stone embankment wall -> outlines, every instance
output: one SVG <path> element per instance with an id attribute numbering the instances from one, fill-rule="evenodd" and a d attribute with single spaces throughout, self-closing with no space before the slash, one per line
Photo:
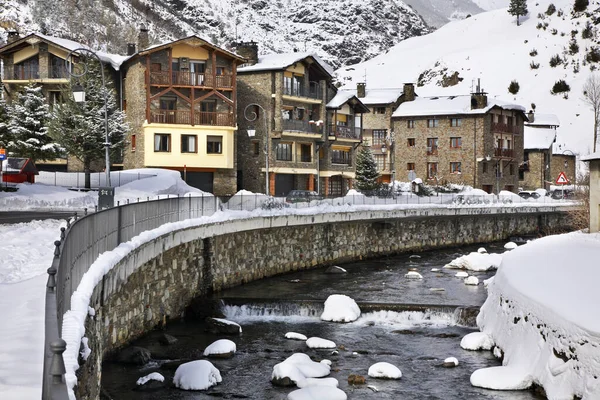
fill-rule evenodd
<path id="1" fill-rule="evenodd" d="M 277 216 L 228 221 L 195 227 L 169 233 L 141 246 L 118 263 L 95 288 L 90 305 L 95 309 L 95 316 L 87 318 L 86 333 L 92 353 L 78 372 L 77 394 L 80 399 L 96 399 L 100 396 L 101 359 L 148 331 L 164 324 L 167 320 L 181 317 L 186 307 L 194 298 L 255 280 L 283 273 L 365 258 L 396 254 L 407 251 L 423 251 L 444 247 L 503 240 L 510 236 L 569 230 L 570 219 L 566 212 L 558 207 L 533 208 L 521 207 L 517 208 L 486 208 L 422 209 Z"/>

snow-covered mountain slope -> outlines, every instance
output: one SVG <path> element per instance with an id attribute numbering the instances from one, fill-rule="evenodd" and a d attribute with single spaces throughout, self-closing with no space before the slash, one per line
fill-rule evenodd
<path id="1" fill-rule="evenodd" d="M 488 11 L 502 8 L 506 8 L 509 6 L 510 0 L 473 0 L 474 3 L 484 10 Z"/>
<path id="2" fill-rule="evenodd" d="M 587 153 L 591 151 L 593 132 L 593 113 L 582 99 L 582 87 L 592 68 L 600 65 L 586 60 L 590 55 L 590 49 L 598 45 L 598 32 L 591 21 L 591 38 L 585 39 L 581 37 L 587 23 L 598 16 L 598 2 L 593 0 L 588 8 L 589 17 L 584 13 L 572 14 L 572 0 L 539 0 L 538 6 L 529 2 L 529 16 L 521 19 L 521 26 L 517 26 L 515 18 L 502 9 L 479 14 L 464 20 L 449 23 L 431 34 L 406 40 L 395 46 L 387 53 L 363 63 L 339 69 L 336 73 L 339 80 L 345 87 L 355 87 L 357 82 L 363 82 L 366 73 L 367 88 L 401 87 L 404 82 L 419 82 L 415 92 L 420 96 L 437 95 L 466 94 L 470 93 L 477 79 L 481 79 L 481 85 L 490 96 L 517 102 L 528 109 L 535 103 L 537 112 L 558 114 L 561 124 L 556 142 L 576 152 Z M 570 93 L 551 95 L 552 86 L 559 80 L 565 80 L 570 87 Z M 509 94 L 508 87 L 512 80 L 518 81 L 520 89 L 516 95 Z M 555 67 L 550 67 L 550 59 L 557 54 L 562 63 Z M 549 17 L 545 12 L 551 2 L 556 6 L 557 11 Z M 445 84 L 458 82 L 455 86 L 442 87 L 445 76 Z M 532 69 L 531 63 L 539 64 L 538 69 Z M 594 57 L 600 61 L 600 51 Z M 574 40 L 579 48 L 570 45 Z"/>
<path id="3" fill-rule="evenodd" d="M 427 33 L 432 31 L 418 14 L 401 0 L 142 0 L 66 0 L 62 1 L 50 0 L 3 0 L 15 11 L 0 11 L 0 39 L 6 38 L 1 26 L 10 25 L 14 20 L 21 31 L 45 30 L 50 35 L 63 36 L 113 52 L 125 52 L 127 42 L 135 41 L 137 31 L 142 23 L 146 23 L 155 42 L 196 34 L 218 45 L 226 47 L 237 40 L 259 42 L 259 53 L 286 52 L 296 49 L 315 52 L 336 67 L 364 61 L 386 51 L 395 44 L 406 38 Z"/>
<path id="4" fill-rule="evenodd" d="M 485 11 L 477 5 L 474 0 L 403 0 L 411 7 L 431 26 L 440 27 L 452 20 L 463 19 L 467 16 L 476 14 Z"/>

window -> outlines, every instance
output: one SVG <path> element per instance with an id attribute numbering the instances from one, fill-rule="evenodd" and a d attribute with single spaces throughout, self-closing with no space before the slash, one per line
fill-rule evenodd
<path id="1" fill-rule="evenodd" d="M 295 75 L 285 71 L 284 80 L 284 94 L 286 95 L 299 96 L 303 96 L 303 86 L 304 76 L 300 75 Z"/>
<path id="2" fill-rule="evenodd" d="M 294 110 L 294 119 L 297 120 L 302 120 L 304 119 L 305 109 L 301 107 L 295 107 Z"/>
<path id="3" fill-rule="evenodd" d="M 260 151 L 259 146 L 259 142 L 257 141 L 252 141 L 251 146 L 251 150 L 252 154 L 256 156 L 259 155 Z"/>
<path id="4" fill-rule="evenodd" d="M 407 170 L 410 171 L 415 171 L 415 163 L 407 163 Z"/>
<path id="5" fill-rule="evenodd" d="M 133 134 L 131 136 L 131 150 L 133 153 L 136 149 L 136 136 L 137 135 Z"/>
<path id="6" fill-rule="evenodd" d="M 373 156 L 376 164 L 377 171 L 383 171 L 387 168 L 385 168 L 385 164 L 386 156 L 383 154 L 377 154 Z"/>
<path id="7" fill-rule="evenodd" d="M 462 123 L 462 119 L 458 118 L 451 118 L 450 123 L 451 127 L 460 127 Z"/>
<path id="8" fill-rule="evenodd" d="M 207 153 L 210 154 L 222 154 L 222 136 L 207 136 Z"/>
<path id="9" fill-rule="evenodd" d="M 507 117 L 507 124 L 508 126 L 512 126 L 513 124 L 513 117 Z"/>
<path id="10" fill-rule="evenodd" d="M 225 68 L 223 67 L 216 67 L 216 75 L 219 76 L 225 75 Z"/>
<path id="11" fill-rule="evenodd" d="M 290 143 L 279 143 L 276 148 L 276 159 L 282 161 L 292 161 L 292 144 Z"/>
<path id="12" fill-rule="evenodd" d="M 309 144 L 301 144 L 300 147 L 300 152 L 301 152 L 300 156 L 301 162 L 312 162 L 312 146 Z"/>
<path id="13" fill-rule="evenodd" d="M 407 143 L 408 147 L 415 147 L 415 138 L 408 138 Z"/>
<path id="14" fill-rule="evenodd" d="M 437 169 L 438 163 L 427 163 L 427 177 L 428 179 L 432 179 L 436 178 L 437 174 Z"/>
<path id="15" fill-rule="evenodd" d="M 407 128 L 411 129 L 414 128 L 415 124 L 415 121 L 413 120 L 407 120 Z"/>
<path id="16" fill-rule="evenodd" d="M 450 140 L 450 147 L 455 149 L 463 147 L 462 146 L 462 138 L 460 137 L 451 137 Z"/>
<path id="17" fill-rule="evenodd" d="M 484 161 L 482 167 L 482 173 L 484 173 L 484 174 L 488 172 L 488 163 Z"/>
<path id="18" fill-rule="evenodd" d="M 195 135 L 182 135 L 181 138 L 181 153 L 196 153 L 197 151 L 196 145 L 197 141 L 197 136 Z"/>
<path id="19" fill-rule="evenodd" d="M 439 120 L 437 119 L 429 119 L 428 118 L 427 123 L 428 128 L 438 127 L 439 125 Z"/>
<path id="20" fill-rule="evenodd" d="M 384 107 L 374 107 L 373 109 L 373 113 L 376 114 L 385 114 L 386 112 L 386 108 Z"/>
<path id="21" fill-rule="evenodd" d="M 427 154 L 430 155 L 436 155 L 438 150 L 438 138 L 428 138 L 427 141 Z"/>
<path id="22" fill-rule="evenodd" d="M 373 143 L 371 143 L 375 146 L 380 146 L 385 144 L 385 142 L 386 130 L 373 130 Z"/>
<path id="23" fill-rule="evenodd" d="M 451 162 L 450 165 L 450 173 L 455 174 L 459 174 L 462 172 L 461 169 L 461 162 Z"/>
<path id="24" fill-rule="evenodd" d="M 171 139 L 171 135 L 169 134 L 155 134 L 154 139 L 154 151 L 157 152 L 170 152 L 171 144 L 170 146 Z"/>
<path id="25" fill-rule="evenodd" d="M 342 164 L 349 165 L 351 164 L 350 151 L 351 150 L 338 150 L 334 149 L 333 151 L 332 149 L 332 163 L 335 164 Z"/>

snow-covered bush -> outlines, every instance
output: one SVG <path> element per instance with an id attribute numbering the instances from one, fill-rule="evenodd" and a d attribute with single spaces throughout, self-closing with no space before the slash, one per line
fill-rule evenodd
<path id="1" fill-rule="evenodd" d="M 547 8 L 546 13 L 549 17 L 550 16 L 556 12 L 556 8 L 554 4 L 552 3 L 550 3 Z"/>
<path id="2" fill-rule="evenodd" d="M 562 64 L 563 61 L 559 54 L 554 54 L 556 55 L 552 56 L 549 62 L 549 65 L 554 68 L 555 67 L 561 64 Z"/>
<path id="3" fill-rule="evenodd" d="M 563 79 L 556 81 L 552 88 L 551 93 L 554 94 L 568 92 L 570 91 L 570 87 Z"/>
<path id="4" fill-rule="evenodd" d="M 511 94 L 516 94 L 519 92 L 520 86 L 517 80 L 512 80 L 509 85 L 508 90 Z"/>

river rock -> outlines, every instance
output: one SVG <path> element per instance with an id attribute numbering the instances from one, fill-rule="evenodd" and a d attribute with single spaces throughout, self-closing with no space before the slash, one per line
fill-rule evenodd
<path id="1" fill-rule="evenodd" d="M 288 376 L 280 378 L 272 377 L 271 382 L 272 384 L 276 386 L 287 387 L 292 386 L 296 386 L 296 383 L 288 377 L 286 377 Z"/>
<path id="2" fill-rule="evenodd" d="M 179 340 L 173 336 L 170 335 L 165 333 L 160 336 L 158 340 L 160 344 L 165 346 L 174 344 L 175 343 Z"/>
<path id="3" fill-rule="evenodd" d="M 353 385 L 364 385 L 366 382 L 366 380 L 364 376 L 354 374 L 350 374 L 348 378 L 348 384 Z"/>
<path id="4" fill-rule="evenodd" d="M 131 346 L 126 348 L 120 352 L 116 360 L 121 363 L 140 365 L 144 365 L 151 360 L 151 352 L 144 348 L 135 346 Z"/>
<path id="5" fill-rule="evenodd" d="M 453 368 L 457 366 L 458 366 L 458 360 L 454 357 L 450 357 L 445 359 L 443 364 L 442 365 L 443 367 L 448 368 Z"/>
<path id="6" fill-rule="evenodd" d="M 338 266 L 331 266 L 325 270 L 324 273 L 327 274 L 343 274 L 347 273 L 347 270 Z"/>
<path id="7" fill-rule="evenodd" d="M 241 333 L 241 329 L 240 325 L 236 324 L 236 323 L 218 318 L 208 317 L 210 318 L 206 318 L 206 322 L 208 326 L 207 330 L 212 333 L 219 334 L 237 334 Z"/>

